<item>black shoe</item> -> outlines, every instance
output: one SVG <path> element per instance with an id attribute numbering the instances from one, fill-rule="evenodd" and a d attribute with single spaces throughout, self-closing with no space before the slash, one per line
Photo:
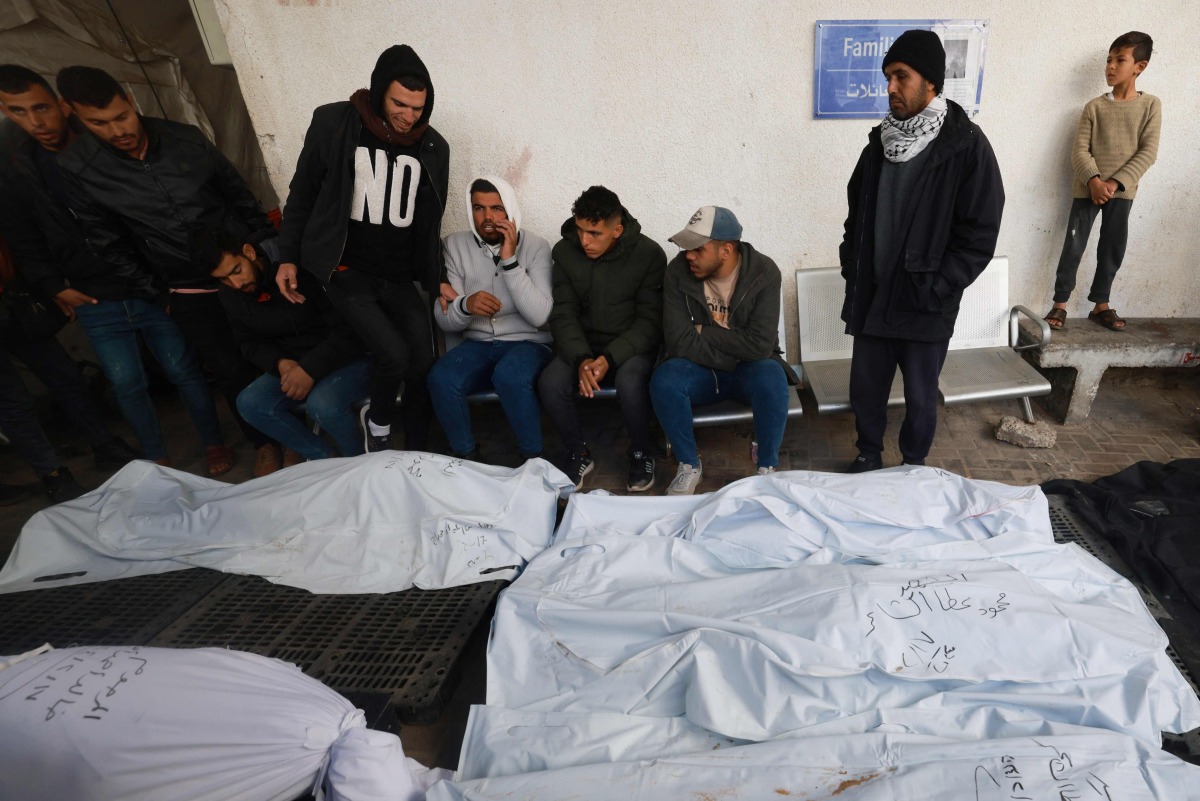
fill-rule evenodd
<path id="1" fill-rule="evenodd" d="M 98 469 L 105 470 L 114 470 L 122 467 L 129 462 L 143 458 L 142 454 L 118 437 L 113 437 L 110 441 L 93 447 L 95 464 Z"/>
<path id="2" fill-rule="evenodd" d="M 586 475 L 592 471 L 594 464 L 589 452 L 585 450 L 579 453 L 571 453 L 568 458 L 567 468 L 565 472 L 570 479 L 574 482 L 576 490 L 580 490 L 583 484 L 583 480 Z"/>
<path id="3" fill-rule="evenodd" d="M 902 465 L 913 466 L 925 466 L 925 459 L 919 460 L 906 460 L 902 461 Z"/>
<path id="4" fill-rule="evenodd" d="M 655 459 L 643 451 L 636 451 L 629 455 L 629 466 L 627 490 L 633 492 L 639 492 L 648 490 L 653 487 L 655 476 Z"/>
<path id="5" fill-rule="evenodd" d="M 875 454 L 869 455 L 860 453 L 845 472 L 853 474 L 862 473 L 882 469 L 883 466 L 881 454 Z"/>
<path id="6" fill-rule="evenodd" d="M 364 448 L 367 453 L 372 453 L 379 452 L 390 449 L 390 430 L 388 435 L 372 435 L 369 423 L 369 414 L 370 404 L 366 404 L 361 409 L 359 415 L 362 430 L 364 437 Z"/>
<path id="7" fill-rule="evenodd" d="M 13 505 L 21 502 L 32 494 L 33 488 L 31 485 L 20 485 L 0 484 L 0 507 Z"/>
<path id="8" fill-rule="evenodd" d="M 54 505 L 75 499 L 88 492 L 75 480 L 68 467 L 64 466 L 42 477 L 43 483 L 48 497 Z"/>

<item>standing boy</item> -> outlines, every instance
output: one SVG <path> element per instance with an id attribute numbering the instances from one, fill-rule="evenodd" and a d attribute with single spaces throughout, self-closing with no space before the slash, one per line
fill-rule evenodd
<path id="1" fill-rule="evenodd" d="M 1127 242 L 1129 215 L 1139 180 L 1156 159 L 1161 129 L 1161 106 L 1159 98 L 1137 91 L 1135 81 L 1148 65 L 1153 45 L 1150 35 L 1132 30 L 1114 40 L 1106 58 L 1105 78 L 1112 91 L 1086 103 L 1077 125 L 1071 160 L 1075 181 L 1066 237 L 1057 270 L 1052 308 L 1045 318 L 1050 327 L 1058 329 L 1065 327 L 1067 302 L 1075 285 L 1077 269 L 1097 213 L 1103 213 L 1096 268 L 1088 299 L 1095 304 L 1088 318 L 1113 331 L 1123 331 L 1126 323 L 1109 304 L 1111 284 L 1122 262 Z"/>

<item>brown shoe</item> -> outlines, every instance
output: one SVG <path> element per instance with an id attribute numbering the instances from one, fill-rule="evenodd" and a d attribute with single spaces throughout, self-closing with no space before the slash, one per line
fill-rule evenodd
<path id="1" fill-rule="evenodd" d="M 302 463 L 306 460 L 298 453 L 290 448 L 285 448 L 283 452 L 282 463 L 283 468 L 291 467 Z"/>
<path id="2" fill-rule="evenodd" d="M 256 458 L 254 470 L 254 476 L 257 478 L 269 475 L 280 469 L 282 457 L 281 451 L 278 445 L 274 443 L 270 443 L 257 447 L 256 452 Z"/>

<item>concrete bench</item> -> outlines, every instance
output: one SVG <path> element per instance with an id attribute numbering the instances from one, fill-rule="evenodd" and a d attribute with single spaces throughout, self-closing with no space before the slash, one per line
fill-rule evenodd
<path id="1" fill-rule="evenodd" d="M 1018 350 L 1035 348 L 1050 338 L 1050 328 L 1026 307 L 1008 307 L 1008 261 L 1004 257 L 993 259 L 981 276 L 964 293 L 949 352 L 939 380 L 939 393 L 943 404 L 950 406 L 977 401 L 1019 399 L 1027 421 L 1034 420 L 1029 398 L 1050 393 L 1051 384 L 1020 356 Z M 849 385 L 853 338 L 846 334 L 840 315 L 846 286 L 838 268 L 820 268 L 796 271 L 801 366 L 806 391 L 820 413 L 850 411 Z M 1040 337 L 1032 343 L 1017 346 L 1019 316 L 1024 314 L 1033 320 Z M 898 370 L 893 380 L 888 406 L 899 406 L 904 404 L 902 377 Z"/>
<path id="2" fill-rule="evenodd" d="M 1125 331 L 1113 332 L 1084 318 L 1068 318 L 1066 328 L 1055 332 L 1052 342 L 1026 352 L 1026 357 L 1052 383 L 1052 392 L 1040 403 L 1066 425 L 1086 421 L 1106 369 L 1110 367 L 1194 367 L 1200 363 L 1200 318 L 1127 318 Z M 1034 325 L 1024 321 L 1020 325 L 1022 342 L 1033 342 L 1036 336 Z"/>

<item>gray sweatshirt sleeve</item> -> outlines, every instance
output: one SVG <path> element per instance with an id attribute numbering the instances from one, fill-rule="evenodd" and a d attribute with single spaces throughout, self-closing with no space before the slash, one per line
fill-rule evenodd
<path id="1" fill-rule="evenodd" d="M 471 315 L 466 311 L 465 304 L 466 279 L 460 254 L 447 237 L 444 241 L 444 246 L 447 280 L 459 296 L 448 307 L 444 313 L 437 298 L 433 299 L 433 316 L 438 327 L 444 331 L 453 332 L 466 330 L 471 320 Z"/>
<path id="2" fill-rule="evenodd" d="M 552 307 L 552 265 L 549 245 L 543 238 L 526 234 L 523 238 L 523 247 L 518 250 L 518 266 L 502 271 L 503 278 L 517 310 L 523 318 L 539 329 L 546 324 Z"/>

